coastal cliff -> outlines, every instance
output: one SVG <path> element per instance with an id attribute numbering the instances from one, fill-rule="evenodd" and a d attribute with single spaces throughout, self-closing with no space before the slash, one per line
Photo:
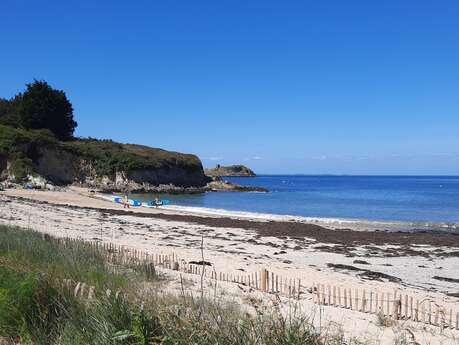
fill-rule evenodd
<path id="1" fill-rule="evenodd" d="M 252 170 L 247 167 L 243 165 L 239 165 L 223 166 L 217 165 L 215 168 L 211 169 L 205 169 L 205 173 L 207 176 L 214 177 L 255 177 L 256 175 Z"/>
<path id="2" fill-rule="evenodd" d="M 24 130 L 0 125 L 0 179 L 16 182 L 24 181 L 33 177 L 45 183 L 60 185 L 76 184 L 106 191 L 153 191 L 196 192 L 206 188 L 207 183 L 211 180 L 204 173 L 200 159 L 194 155 L 175 152 L 139 145 L 117 143 L 110 140 L 103 140 L 87 139 L 62 142 L 58 140 L 46 130 Z"/>
<path id="3" fill-rule="evenodd" d="M 108 140 L 83 139 L 61 142 L 47 130 L 26 130 L 0 125 L 0 181 L 29 184 L 36 188 L 53 188 L 57 186 L 78 185 L 106 192 L 152 192 L 181 194 L 182 193 L 200 193 L 214 191 L 237 191 L 241 192 L 254 191 L 263 192 L 263 188 L 242 186 L 222 180 L 218 177 L 211 178 L 205 175 L 201 161 L 196 155 L 173 152 L 141 145 L 123 144 Z"/>
<path id="4" fill-rule="evenodd" d="M 36 80 L 26 86 L 26 90 L 9 99 L 0 98 L 0 181 L 6 181 L 8 185 L 27 184 L 27 188 L 52 188 L 74 184 L 108 192 L 152 192 L 175 193 L 196 193 L 219 190 L 247 191 L 254 188 L 240 186 L 223 181 L 216 181 L 205 174 L 201 161 L 196 155 L 173 152 L 141 145 L 117 143 L 111 140 L 85 139 L 75 139 L 74 134 L 77 123 L 73 116 L 73 108 L 64 91 L 52 88 L 46 81 Z M 229 169 L 243 174 L 254 173 L 245 168 L 239 169 L 235 166 Z"/>

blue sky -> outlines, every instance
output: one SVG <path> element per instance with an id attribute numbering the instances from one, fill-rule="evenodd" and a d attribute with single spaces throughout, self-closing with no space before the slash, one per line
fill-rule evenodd
<path id="1" fill-rule="evenodd" d="M 78 124 L 77 135 L 106 138 L 198 154 L 206 165 L 243 163 L 262 173 L 351 174 L 459 174 L 459 1 L 374 1 L 237 1 L 63 1 L 3 0 L 0 5 L 0 30 L 2 45 L 0 57 L 0 96 L 8 98 L 20 91 L 34 78 L 46 80 L 55 87 L 66 91 L 74 106 Z"/>

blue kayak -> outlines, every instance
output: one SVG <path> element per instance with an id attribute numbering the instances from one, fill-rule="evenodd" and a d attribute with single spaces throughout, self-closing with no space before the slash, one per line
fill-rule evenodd
<path id="1" fill-rule="evenodd" d="M 142 204 L 142 202 L 138 200 L 128 199 L 128 204 L 132 206 L 141 206 Z M 117 203 L 124 203 L 123 198 L 121 197 L 114 197 L 114 202 Z"/>

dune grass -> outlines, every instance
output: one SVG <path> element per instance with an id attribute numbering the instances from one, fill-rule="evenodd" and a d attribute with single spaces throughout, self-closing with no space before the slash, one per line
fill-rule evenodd
<path id="1" fill-rule="evenodd" d="M 22 229 L 0 226 L 0 337 L 7 341 L 38 345 L 129 344 L 195 344 L 200 345 L 217 344 L 290 345 L 299 344 L 316 345 L 324 343 L 305 318 L 297 317 L 284 317 L 276 310 L 251 314 L 244 312 L 235 303 L 210 300 L 202 300 L 185 295 L 175 296 L 164 293 L 161 281 L 153 281 L 141 271 L 132 266 L 116 272 L 111 269 L 107 254 L 81 241 L 64 243 L 53 238 Z M 60 279 L 70 279 L 98 286 L 96 298 L 90 300 L 78 297 L 58 283 Z M 123 293 L 117 297 L 113 293 L 109 296 L 102 292 L 107 288 L 122 289 Z"/>
<path id="2" fill-rule="evenodd" d="M 0 226 L 0 263 L 17 271 L 23 271 L 39 273 L 44 273 L 53 279 L 71 279 L 75 281 L 82 281 L 100 288 L 121 289 L 129 283 L 128 275 L 114 272 L 110 268 L 107 253 L 97 250 L 88 243 L 83 241 L 67 242 L 59 240 L 48 235 L 44 235 L 33 231 L 11 227 Z"/>

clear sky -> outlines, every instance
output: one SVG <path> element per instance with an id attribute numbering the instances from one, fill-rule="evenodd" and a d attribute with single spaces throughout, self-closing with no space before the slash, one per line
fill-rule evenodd
<path id="1" fill-rule="evenodd" d="M 124 1 L 2 0 L 0 4 L 0 96 L 8 98 L 22 90 L 33 78 L 44 79 L 57 88 L 65 90 L 74 107 L 78 124 L 77 135 L 105 138 L 198 154 L 205 166 L 242 162 L 260 173 L 353 174 L 459 174 L 459 4 L 458 0 L 326 1 L 217 0 L 205 1 L 144 0 Z"/>

